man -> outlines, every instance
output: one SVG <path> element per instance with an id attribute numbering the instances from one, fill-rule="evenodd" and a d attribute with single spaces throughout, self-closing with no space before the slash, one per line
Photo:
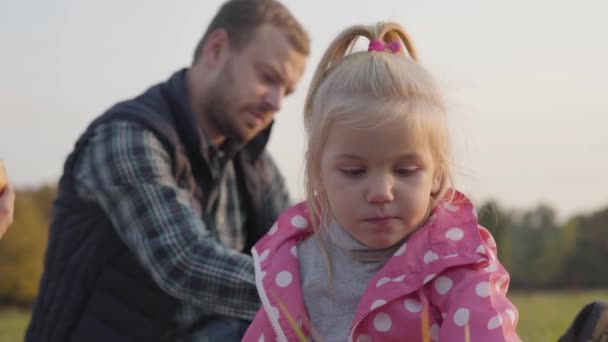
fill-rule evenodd
<path id="1" fill-rule="evenodd" d="M 238 339 L 231 327 L 241 332 L 260 306 L 256 291 L 252 259 L 248 253 L 253 243 L 269 229 L 276 217 L 289 203 L 283 180 L 274 163 L 264 150 L 274 115 L 280 108 L 283 97 L 292 92 L 302 75 L 309 48 L 309 37 L 284 6 L 274 0 L 230 0 L 221 7 L 196 49 L 192 66 L 173 75 L 167 82 L 154 86 L 135 99 L 118 104 L 95 120 L 80 138 L 65 164 L 53 210 L 48 247 L 40 289 L 26 337 L 27 341 L 153 341 Z"/>

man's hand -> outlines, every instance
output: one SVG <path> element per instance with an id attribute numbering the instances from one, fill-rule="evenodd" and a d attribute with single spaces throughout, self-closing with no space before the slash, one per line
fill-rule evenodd
<path id="1" fill-rule="evenodd" d="M 3 163 L 0 159 L 0 196 L 2 196 L 4 192 L 8 182 L 5 168 Z"/>
<path id="2" fill-rule="evenodd" d="M 0 240 L 6 232 L 8 228 L 13 222 L 13 217 L 15 194 L 14 190 L 8 183 L 6 171 L 1 160 L 0 163 Z"/>

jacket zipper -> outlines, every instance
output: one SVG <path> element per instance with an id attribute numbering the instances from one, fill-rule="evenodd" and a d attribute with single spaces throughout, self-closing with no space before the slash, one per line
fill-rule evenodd
<path id="1" fill-rule="evenodd" d="M 369 316 L 372 311 L 368 311 L 357 321 L 351 330 L 349 334 L 348 340 L 349 342 L 353 342 L 354 333 L 358 325 L 368 316 Z"/>
<path id="2" fill-rule="evenodd" d="M 283 339 L 279 331 L 283 332 L 282 331 L 279 326 L 276 326 L 274 321 L 271 319 L 271 315 L 268 308 L 267 309 L 266 305 L 263 305 L 264 309 L 264 311 L 268 319 L 271 324 L 273 330 L 278 341 L 284 341 L 286 342 L 286 339 Z"/>
<path id="3" fill-rule="evenodd" d="M 282 330 L 278 322 L 273 319 L 273 313 L 270 311 L 273 310 L 268 297 L 263 286 L 262 277 L 261 265 L 258 254 L 256 248 L 252 249 L 252 254 L 254 263 L 256 287 L 261 300 L 264 311 L 269 321 L 276 336 L 278 341 L 287 342 L 287 339 L 285 334 Z"/>

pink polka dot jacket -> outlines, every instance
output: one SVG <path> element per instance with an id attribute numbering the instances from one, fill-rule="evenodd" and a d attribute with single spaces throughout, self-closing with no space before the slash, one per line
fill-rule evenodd
<path id="1" fill-rule="evenodd" d="M 373 278 L 360 298 L 350 331 L 344 333 L 344 341 L 423 341 L 423 334 L 432 341 L 521 341 L 516 333 L 517 310 L 506 296 L 509 280 L 508 274 L 496 257 L 496 245 L 490 233 L 478 224 L 476 211 L 470 201 L 457 191 L 451 202 L 441 202 L 432 212 L 424 226 L 409 238 L 394 254 Z M 299 341 L 295 326 L 309 339 L 311 334 L 301 288 L 297 248 L 299 242 L 310 237 L 313 232 L 306 203 L 301 203 L 286 210 L 263 238 L 252 249 L 255 267 L 257 288 L 262 302 L 262 307 L 244 336 L 243 341 Z"/>

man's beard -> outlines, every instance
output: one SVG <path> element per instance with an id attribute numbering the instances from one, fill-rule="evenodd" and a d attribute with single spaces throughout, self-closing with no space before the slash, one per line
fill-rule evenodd
<path id="1" fill-rule="evenodd" d="M 217 130 L 220 135 L 239 143 L 243 142 L 244 139 L 235 123 L 229 115 L 230 103 L 226 100 L 225 95 L 218 88 L 213 94 L 212 98 L 208 104 L 206 110 L 206 116 Z"/>
<path id="2" fill-rule="evenodd" d="M 225 66 L 215 84 L 210 90 L 209 95 L 209 99 L 205 111 L 205 116 L 211 121 L 213 126 L 217 129 L 219 134 L 239 144 L 246 142 L 249 137 L 243 136 L 236 122 L 239 117 L 230 117 L 231 112 L 239 110 L 234 105 L 234 101 L 230 101 L 231 94 L 235 93 L 230 88 L 235 86 L 230 61 Z"/>

